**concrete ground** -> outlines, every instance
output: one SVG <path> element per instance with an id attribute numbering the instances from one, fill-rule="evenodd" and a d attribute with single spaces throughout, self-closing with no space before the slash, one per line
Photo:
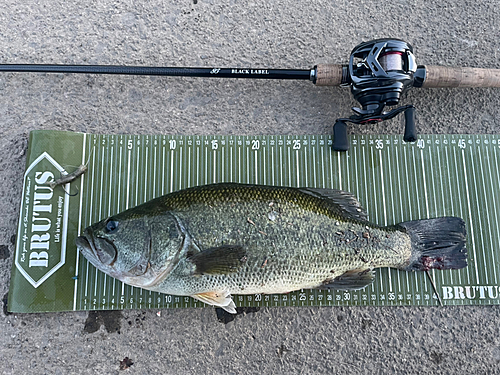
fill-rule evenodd
<path id="1" fill-rule="evenodd" d="M 161 311 L 129 311 L 105 313 L 78 312 L 25 315 L 0 313 L 0 374 L 138 373 L 191 374 L 362 373 L 495 373 L 500 361 L 499 306 L 475 307 L 466 306 L 439 308 L 273 308 L 241 314 L 226 324 L 219 320 L 213 308 Z M 0 63 L 41 63 L 280 68 L 309 68 L 318 63 L 346 63 L 352 47 L 363 41 L 383 37 L 397 37 L 413 44 L 419 64 L 500 68 L 499 1 L 472 3 L 464 0 L 324 1 L 302 1 L 268 0 L 218 2 L 213 0 L 93 1 L 56 0 L 24 1 L 5 0 L 0 3 Z M 0 78 L 0 251 L 0 297 L 8 292 L 28 134 L 33 129 L 73 130 L 94 133 L 202 134 L 329 134 L 335 118 L 348 115 L 354 102 L 347 89 L 318 87 L 306 82 L 41 74 L 1 73 Z M 404 101 L 416 105 L 420 133 L 498 133 L 500 128 L 500 89 L 414 89 Z M 349 129 L 357 133 L 401 133 L 400 118 L 374 126 L 354 126 Z M 118 369 L 126 356 L 133 362 L 127 370 Z"/>

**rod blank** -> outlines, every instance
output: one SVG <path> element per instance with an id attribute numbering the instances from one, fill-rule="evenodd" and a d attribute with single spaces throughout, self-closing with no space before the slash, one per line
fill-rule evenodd
<path id="1" fill-rule="evenodd" d="M 295 79 L 310 80 L 312 75 L 310 70 L 274 69 L 231 68 L 208 68 L 168 67 L 155 67 L 100 65 L 54 65 L 32 64 L 0 64 L 0 72 L 22 72 L 67 73 L 102 74 L 164 76 L 210 77 L 221 78 L 241 78 L 264 79 Z"/>

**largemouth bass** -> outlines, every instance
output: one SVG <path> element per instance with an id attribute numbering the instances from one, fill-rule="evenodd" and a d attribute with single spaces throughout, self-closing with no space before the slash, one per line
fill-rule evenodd
<path id="1" fill-rule="evenodd" d="M 369 222 L 365 211 L 354 196 L 344 191 L 324 189 L 278 187 L 224 183 L 189 188 L 160 197 L 89 226 L 77 240 L 77 247 L 90 262 L 101 271 L 130 285 L 168 294 L 190 296 L 209 304 L 221 307 L 231 313 L 237 312 L 230 294 L 283 293 L 305 288 L 362 289 L 374 281 L 374 268 L 389 267 L 411 271 L 435 269 L 459 269 L 467 266 L 466 233 L 464 221 L 456 216 L 406 222 L 385 227 Z"/>

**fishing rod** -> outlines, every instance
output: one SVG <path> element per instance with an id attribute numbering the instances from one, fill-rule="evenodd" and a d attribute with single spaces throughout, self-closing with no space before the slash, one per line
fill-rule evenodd
<path id="1" fill-rule="evenodd" d="M 116 66 L 86 65 L 5 64 L 0 64 L 0 72 L 34 72 L 57 73 L 108 74 L 133 75 L 229 78 L 303 80 L 308 80 L 319 86 L 349 86 L 355 99 L 360 103 L 361 107 L 353 107 L 354 114 L 349 117 L 337 119 L 333 127 L 333 149 L 339 151 L 349 150 L 347 135 L 347 123 L 364 124 L 372 124 L 392 118 L 404 112 L 405 125 L 404 142 L 414 142 L 417 138 L 415 123 L 415 106 L 405 105 L 387 111 L 386 107 L 397 106 L 402 96 L 412 87 L 435 88 L 466 87 L 500 87 L 500 69 L 486 69 L 480 68 L 431 66 L 417 65 L 411 45 L 399 39 L 378 39 L 359 44 L 352 51 L 347 65 L 333 64 L 319 64 L 310 69 L 303 70 L 283 69 L 219 68 Z"/>

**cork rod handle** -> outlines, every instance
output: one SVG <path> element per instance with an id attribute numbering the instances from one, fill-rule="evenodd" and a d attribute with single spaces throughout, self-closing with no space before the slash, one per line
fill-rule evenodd
<path id="1" fill-rule="evenodd" d="M 468 68 L 470 67 L 455 67 L 429 66 L 425 65 L 426 76 L 422 86 L 422 87 L 427 88 L 464 87 L 500 87 L 500 69 Z"/>
<path id="2" fill-rule="evenodd" d="M 316 67 L 316 80 L 315 84 L 318 86 L 338 86 L 345 82 L 342 81 L 343 76 L 343 65 L 327 64 L 318 64 Z"/>

